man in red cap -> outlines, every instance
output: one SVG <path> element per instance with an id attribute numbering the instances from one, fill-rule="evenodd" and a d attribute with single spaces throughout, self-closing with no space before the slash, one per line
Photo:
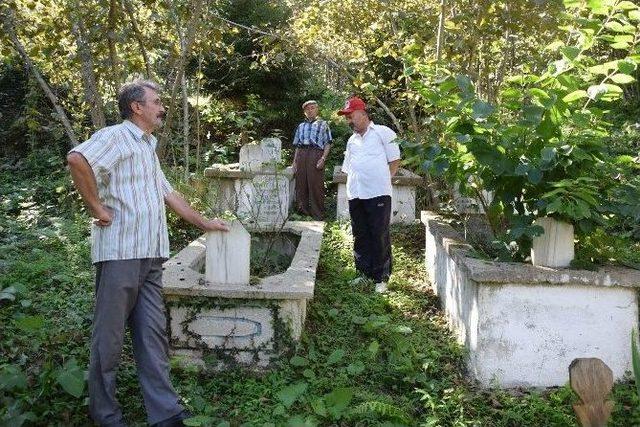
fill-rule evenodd
<path id="1" fill-rule="evenodd" d="M 329 153 L 332 141 L 332 136 L 328 123 L 318 117 L 319 109 L 316 100 L 308 100 L 301 105 L 306 118 L 296 129 L 293 141 L 295 149 L 293 167 L 295 174 L 296 206 L 300 213 L 311 216 L 316 220 L 322 220 L 324 216 L 324 199 L 325 195 L 324 180 L 324 166 Z"/>
<path id="2" fill-rule="evenodd" d="M 370 278 L 376 283 L 376 292 L 386 292 L 386 283 L 392 270 L 391 247 L 389 231 L 392 189 L 391 178 L 397 172 L 400 162 L 400 152 L 395 132 L 388 127 L 374 124 L 369 118 L 364 101 L 357 97 L 352 97 L 346 101 L 344 108 L 337 113 L 343 115 L 354 132 L 348 141 L 342 169 L 347 175 L 347 197 L 349 201 L 349 210 L 354 240 L 354 255 L 356 267 L 361 273 Z"/>

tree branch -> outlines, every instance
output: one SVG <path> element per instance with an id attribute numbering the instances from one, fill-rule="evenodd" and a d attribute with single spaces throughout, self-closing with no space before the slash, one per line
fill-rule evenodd
<path id="1" fill-rule="evenodd" d="M 62 124 L 72 146 L 78 146 L 78 140 L 70 122 L 66 114 L 61 106 L 57 97 L 45 81 L 26 51 L 18 38 L 14 28 L 14 15 L 11 9 L 5 7 L 0 9 L 0 13 L 2 16 L 3 26 L 5 31 L 16 50 L 22 58 L 28 71 L 31 72 L 50 101 L 53 105 L 58 117 Z"/>

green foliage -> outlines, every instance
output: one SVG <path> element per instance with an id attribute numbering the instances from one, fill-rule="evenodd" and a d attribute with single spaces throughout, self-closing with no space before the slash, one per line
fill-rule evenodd
<path id="1" fill-rule="evenodd" d="M 481 190 L 492 191 L 494 198 L 487 211 L 493 227 L 508 242 L 516 240 L 521 258 L 527 256 L 531 238 L 542 231 L 531 225 L 536 217 L 552 216 L 578 225 L 581 232 L 587 233 L 599 226 L 633 231 L 638 218 L 634 200 L 640 189 L 634 176 L 638 166 L 628 157 L 613 157 L 601 141 L 608 133 L 606 104 L 622 98 L 623 90 L 618 84 L 634 81 L 630 74 L 638 67 L 635 46 L 628 45 L 620 60 L 599 62 L 597 49 L 610 48 L 621 49 L 614 34 L 639 31 L 636 26 L 624 26 L 635 10 L 611 3 L 604 5 L 578 3 L 568 3 L 567 42 L 553 42 L 547 49 L 557 55 L 542 74 L 527 73 L 508 77 L 494 106 L 478 98 L 474 86 L 469 77 L 448 75 L 437 80 L 428 66 L 422 67 L 423 79 L 413 83 L 424 100 L 424 108 L 433 111 L 438 138 L 432 145 L 418 147 L 424 160 L 422 167 L 435 175 L 443 176 L 452 183 L 459 183 L 462 194 L 477 196 Z M 582 19 L 582 15 L 595 12 L 603 18 Z M 615 20 L 622 22 L 620 27 L 609 25 Z"/>
<path id="2" fill-rule="evenodd" d="M 481 425 L 492 426 L 521 425 L 572 425 L 571 394 L 564 389 L 544 395 L 527 395 L 517 399 L 505 393 L 483 394 L 463 379 L 463 352 L 448 331 L 435 297 L 421 288 L 424 274 L 421 250 L 423 232 L 420 227 L 393 229 L 395 272 L 390 281 L 391 292 L 386 297 L 373 293 L 370 284 L 350 285 L 356 274 L 348 241 L 340 224 L 330 224 L 323 239 L 315 298 L 309 307 L 305 333 L 296 351 L 264 374 L 254 375 L 241 370 L 207 373 L 173 365 L 174 384 L 195 416 L 185 423 L 195 426 L 263 425 Z M 2 215 L 0 219 L 0 287 L 9 297 L 0 300 L 0 321 L 4 328 L 0 344 L 0 423 L 7 425 L 86 425 L 84 370 L 87 364 L 92 305 L 92 270 L 90 265 L 86 215 L 76 215 L 77 206 L 61 210 L 70 190 L 55 191 L 68 177 L 64 168 L 32 165 L 48 172 L 34 175 L 29 168 L 1 172 Z M 124 397 L 140 395 L 128 339 L 118 377 L 119 398 L 133 426 L 144 424 L 142 400 Z M 635 416 L 631 385 L 616 385 L 617 401 L 613 425 L 625 425 L 625 420 Z M 191 240 L 189 236 L 172 231 L 178 248 Z M 54 207 L 59 210 L 55 220 L 37 219 Z M 41 318 L 25 329 L 18 328 L 24 318 Z"/>

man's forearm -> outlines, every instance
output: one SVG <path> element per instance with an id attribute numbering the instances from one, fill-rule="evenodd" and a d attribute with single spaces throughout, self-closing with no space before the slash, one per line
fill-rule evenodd
<path id="1" fill-rule="evenodd" d="M 198 212 L 192 208 L 190 204 L 186 202 L 180 194 L 175 191 L 165 196 L 165 201 L 169 208 L 186 221 L 195 226 L 202 229 L 204 228 L 205 218 Z"/>
<path id="2" fill-rule="evenodd" d="M 331 144 L 326 144 L 324 147 L 323 155 L 322 156 L 325 161 L 327 159 L 331 148 Z"/>
<path id="3" fill-rule="evenodd" d="M 76 152 L 72 152 L 67 157 L 69 167 L 74 185 L 80 194 L 84 203 L 92 213 L 97 212 L 101 206 L 97 188 L 97 182 L 94 173 L 89 164 L 82 154 Z"/>
<path id="4" fill-rule="evenodd" d="M 392 177 L 395 176 L 400 166 L 400 161 L 399 159 L 388 163 L 389 167 L 390 174 Z"/>

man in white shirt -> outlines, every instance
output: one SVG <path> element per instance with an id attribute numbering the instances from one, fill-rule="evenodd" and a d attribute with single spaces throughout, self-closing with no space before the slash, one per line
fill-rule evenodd
<path id="1" fill-rule="evenodd" d="M 366 111 L 366 105 L 360 98 L 351 97 L 337 114 L 344 115 L 349 125 L 355 131 L 348 141 L 342 169 L 347 175 L 347 195 L 354 239 L 354 255 L 356 267 L 361 273 L 370 278 L 376 283 L 376 290 L 380 292 L 386 291 L 386 283 L 391 273 L 392 265 L 389 229 L 391 210 L 391 200 L 392 190 L 391 177 L 395 175 L 400 165 L 400 151 L 396 139 L 396 133 L 388 127 L 374 124 L 370 119 Z"/>
<path id="2" fill-rule="evenodd" d="M 130 327 L 135 360 L 149 424 L 158 427 L 179 427 L 185 424 L 181 421 L 190 416 L 181 405 L 169 378 L 168 346 L 164 303 L 162 296 L 162 263 L 170 256 L 165 204 L 184 219 L 204 231 L 228 230 L 227 224 L 217 219 L 206 219 L 189 205 L 170 185 L 161 169 L 155 151 L 157 140 L 151 133 L 161 125 L 164 112 L 157 85 L 149 81 L 137 80 L 122 86 L 118 98 L 122 123 L 99 130 L 88 140 L 71 150 L 67 157 L 73 181 L 94 220 L 92 230 L 92 261 L 96 266 L 95 303 L 88 380 L 90 413 L 95 423 L 116 427 L 126 426 L 120 406 L 116 399 L 116 374 L 120 360 L 126 326 Z"/>

